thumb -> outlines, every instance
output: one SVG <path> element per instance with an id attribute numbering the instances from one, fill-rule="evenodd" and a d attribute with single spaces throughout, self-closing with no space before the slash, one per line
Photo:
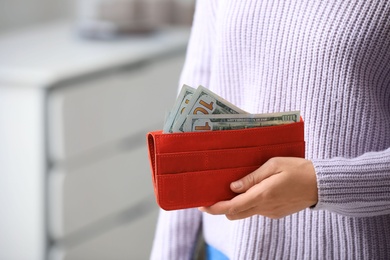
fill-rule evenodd
<path id="1" fill-rule="evenodd" d="M 233 192 L 239 193 L 246 192 L 247 190 L 261 181 L 259 174 L 257 174 L 258 170 L 255 171 L 250 173 L 244 177 L 236 181 L 231 183 L 230 186 Z"/>
<path id="2" fill-rule="evenodd" d="M 277 172 L 277 163 L 274 163 L 275 159 L 274 160 L 270 160 L 268 161 L 256 170 L 250 173 L 244 177 L 230 184 L 230 187 L 232 191 L 237 193 L 241 193 L 245 192 L 253 186 L 259 183 L 263 180 Z"/>

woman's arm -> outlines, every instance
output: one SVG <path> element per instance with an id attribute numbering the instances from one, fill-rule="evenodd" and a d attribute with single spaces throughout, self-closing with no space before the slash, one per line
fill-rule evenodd
<path id="1" fill-rule="evenodd" d="M 231 220 L 240 219 L 255 215 L 261 215 L 273 218 L 280 218 L 297 212 L 314 205 L 313 209 L 327 210 L 350 217 L 367 217 L 390 214 L 390 149 L 379 152 L 370 152 L 356 158 L 350 159 L 341 158 L 308 160 L 300 158 L 292 158 L 282 157 L 272 158 L 258 169 L 245 177 L 231 184 L 231 189 L 240 194 L 231 200 L 219 202 L 210 207 L 201 207 L 202 211 L 212 214 L 224 214 Z"/>

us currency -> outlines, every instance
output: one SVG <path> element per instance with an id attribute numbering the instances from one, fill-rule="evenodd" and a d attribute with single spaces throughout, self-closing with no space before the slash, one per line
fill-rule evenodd
<path id="1" fill-rule="evenodd" d="M 172 128 L 172 132 L 183 132 L 184 125 L 186 121 L 188 115 L 194 115 L 201 114 L 205 115 L 214 114 L 247 114 L 247 112 L 237 107 L 221 97 L 209 90 L 202 86 L 199 86 L 193 95 L 187 107 L 181 115 L 177 119 L 174 123 Z"/>
<path id="2" fill-rule="evenodd" d="M 187 85 L 183 85 L 183 86 L 176 100 L 174 105 L 167 118 L 164 124 L 163 131 L 165 133 L 172 132 L 173 123 L 177 120 L 178 117 L 182 114 L 190 100 L 192 96 L 195 91 L 195 89 Z"/>
<path id="3" fill-rule="evenodd" d="M 297 122 L 300 120 L 300 111 L 292 111 L 290 112 L 271 113 L 265 114 L 254 114 L 214 115 L 188 115 L 183 128 L 184 133 L 185 132 L 216 131 L 217 130 L 226 130 L 243 129 L 257 127 L 272 126 Z"/>

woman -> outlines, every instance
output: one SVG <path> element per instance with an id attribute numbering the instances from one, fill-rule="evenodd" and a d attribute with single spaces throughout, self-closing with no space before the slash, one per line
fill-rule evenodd
<path id="1" fill-rule="evenodd" d="M 319 0 L 261 0 L 236 1 L 198 0 L 185 64 L 179 85 L 203 85 L 249 113 L 261 113 L 300 110 L 305 123 L 306 159 L 292 158 L 273 158 L 253 173 L 231 185 L 232 190 L 242 194 L 229 201 L 220 202 L 210 207 L 169 212 L 161 211 L 151 259 L 191 259 L 201 227 L 209 251 L 230 259 L 387 259 L 390 255 L 390 2 L 386 0 L 371 1 Z"/>

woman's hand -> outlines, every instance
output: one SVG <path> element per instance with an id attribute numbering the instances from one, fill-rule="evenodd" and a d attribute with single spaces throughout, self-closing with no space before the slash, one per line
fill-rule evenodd
<path id="1" fill-rule="evenodd" d="M 271 218 L 281 218 L 299 211 L 316 204 L 318 199 L 318 193 L 316 175 L 312 162 L 306 159 L 289 157 L 276 157 L 269 160 L 259 168 L 238 181 L 231 183 L 231 189 L 235 192 L 240 194 L 228 201 L 221 201 L 209 207 L 199 207 L 201 211 L 216 215 L 225 214 L 228 219 L 233 220 L 240 219 L 256 215 L 262 215 Z"/>

